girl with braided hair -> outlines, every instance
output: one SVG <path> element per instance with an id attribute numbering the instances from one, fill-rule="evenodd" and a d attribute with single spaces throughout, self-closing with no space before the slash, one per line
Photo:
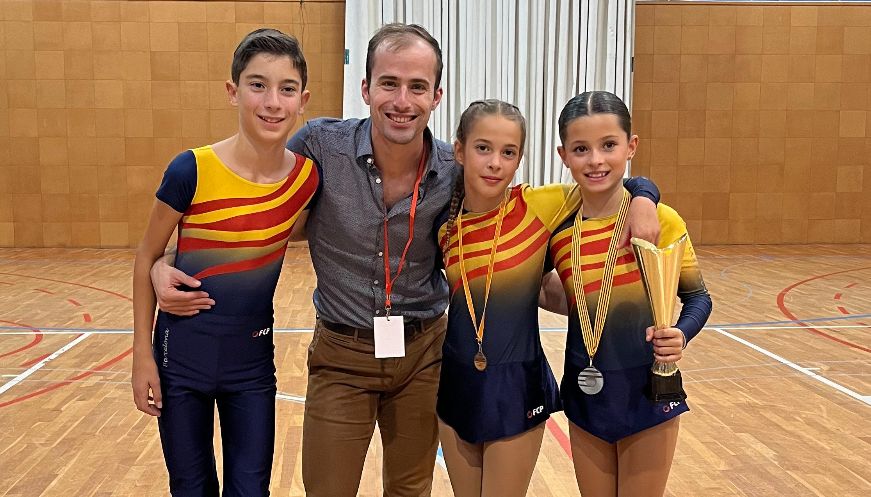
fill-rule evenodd
<path id="1" fill-rule="evenodd" d="M 545 422 L 553 412 L 561 410 L 557 383 L 545 357 L 539 337 L 538 316 L 539 295 L 545 270 L 547 243 L 553 230 L 577 211 L 581 200 L 576 186 L 557 184 L 534 188 L 526 184 L 510 186 L 524 151 L 526 121 L 516 106 L 495 99 L 472 102 L 460 118 L 454 145 L 455 160 L 462 166 L 448 210 L 436 224 L 450 291 L 450 303 L 437 405 L 441 443 L 455 496 L 525 496 L 542 443 Z M 656 191 L 649 181 L 636 178 L 629 183 L 638 190 Z"/>

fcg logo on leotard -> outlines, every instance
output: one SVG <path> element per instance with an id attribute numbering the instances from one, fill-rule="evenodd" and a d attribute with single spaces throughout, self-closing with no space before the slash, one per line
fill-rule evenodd
<path id="1" fill-rule="evenodd" d="M 535 416 L 542 413 L 544 409 L 544 406 L 539 406 L 527 412 L 527 419 L 531 419 Z"/>
<path id="2" fill-rule="evenodd" d="M 268 327 L 257 331 L 252 332 L 252 338 L 257 338 L 259 337 L 268 335 L 271 331 L 271 327 Z"/>
<path id="3" fill-rule="evenodd" d="M 168 327 L 164 331 L 162 343 L 162 366 L 167 368 L 168 364 L 168 345 L 170 330 Z"/>
<path id="4" fill-rule="evenodd" d="M 682 403 L 680 402 L 673 402 L 675 401 L 662 405 L 662 409 L 664 413 L 668 413 L 673 409 L 677 407 Z"/>

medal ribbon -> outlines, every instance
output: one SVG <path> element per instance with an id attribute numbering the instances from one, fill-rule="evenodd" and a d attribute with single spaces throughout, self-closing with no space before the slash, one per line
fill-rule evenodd
<path id="1" fill-rule="evenodd" d="M 597 301 L 595 321 L 595 327 L 592 326 L 586 302 L 582 272 L 581 257 L 582 214 L 580 210 L 574 220 L 572 236 L 572 250 L 571 254 L 572 280 L 575 295 L 577 311 L 583 336 L 583 340 L 589 356 L 591 365 L 598 348 L 601 338 L 609 305 L 617 256 L 617 245 L 627 217 L 630 200 L 629 192 L 624 189 L 623 195 L 606 257 L 602 278 L 602 282 Z"/>
<path id="2" fill-rule="evenodd" d="M 462 209 L 462 204 L 456 221 L 457 225 L 458 237 L 459 262 L 462 281 L 469 313 L 473 324 L 476 330 L 476 340 L 481 347 L 483 340 L 486 312 L 495 264 L 495 258 L 503 221 L 508 200 L 508 190 L 500 203 L 493 242 L 491 246 L 486 277 L 484 301 L 484 306 L 480 323 L 477 322 L 475 310 L 465 266 L 463 244 Z"/>
<path id="3" fill-rule="evenodd" d="M 384 247 L 383 254 L 385 273 L 385 311 L 389 318 L 392 305 L 391 296 L 393 283 L 400 275 L 405 263 L 406 256 L 414 237 L 414 230 L 416 210 L 419 197 L 419 188 L 422 180 L 427 154 L 424 150 L 419 163 L 417 177 L 413 189 L 409 217 L 409 237 L 399 262 L 397 271 L 395 276 L 391 278 L 390 272 L 389 255 L 389 244 L 386 205 L 385 207 L 383 227 Z"/>

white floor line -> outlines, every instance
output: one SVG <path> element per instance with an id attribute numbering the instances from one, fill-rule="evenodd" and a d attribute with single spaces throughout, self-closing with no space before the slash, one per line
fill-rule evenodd
<path id="1" fill-rule="evenodd" d="M 836 325 L 832 326 L 828 325 L 817 325 L 812 323 L 807 325 L 785 326 L 723 326 L 716 328 L 705 328 L 708 329 L 736 330 L 781 330 L 804 329 L 826 329 L 830 330 L 849 329 L 854 329 L 871 328 L 871 325 Z"/>
<path id="2" fill-rule="evenodd" d="M 706 328 L 704 329 L 735 330 L 806 330 L 811 328 L 821 330 L 867 329 L 871 327 L 871 325 L 835 325 L 831 326 L 821 325 L 806 325 L 804 326 L 724 326 L 716 328 Z M 80 328 L 82 329 L 56 330 L 40 330 L 39 333 L 43 335 L 66 335 L 84 333 L 99 335 L 129 335 L 133 333 L 133 330 L 111 329 L 105 330 Z M 273 333 L 280 334 L 301 334 L 312 333 L 313 328 L 276 328 Z M 0 327 L 0 336 L 32 335 L 35 333 L 31 330 L 13 331 Z M 565 332 L 567 328 L 561 327 L 562 328 L 545 327 L 540 330 L 544 332 Z"/>
<path id="3" fill-rule="evenodd" d="M 305 396 L 290 395 L 292 394 L 277 393 L 275 397 L 279 400 L 285 400 L 301 404 L 305 404 Z"/>
<path id="4" fill-rule="evenodd" d="M 129 335 L 133 334 L 133 330 L 110 330 L 88 329 L 83 328 L 81 329 L 59 330 L 39 330 L 40 335 L 67 335 L 85 333 L 97 335 Z M 285 329 L 275 329 L 273 333 L 282 334 L 297 334 L 312 333 L 313 328 L 287 328 Z M 0 336 L 32 335 L 35 333 L 31 330 L 23 331 L 9 331 L 0 329 Z"/>
<path id="5" fill-rule="evenodd" d="M 753 349 L 783 364 L 804 374 L 845 394 L 871 407 L 871 396 L 864 396 L 844 386 L 814 372 L 808 368 L 802 367 L 782 357 L 752 343 L 736 336 L 720 328 L 713 328 L 713 330 L 721 334 Z"/>
<path id="6" fill-rule="evenodd" d="M 28 369 L 15 377 L 0 388 L 0 395 L 1 395 L 37 371 L 49 362 L 53 360 L 90 336 L 90 333 L 85 333 L 32 366 Z"/>

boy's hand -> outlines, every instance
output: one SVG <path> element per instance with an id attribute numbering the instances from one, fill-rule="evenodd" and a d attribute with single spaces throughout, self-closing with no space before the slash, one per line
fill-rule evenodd
<path id="1" fill-rule="evenodd" d="M 619 241 L 618 248 L 628 247 L 632 236 L 643 239 L 653 244 L 657 244 L 660 233 L 660 225 L 657 213 L 657 208 L 655 203 L 646 197 L 636 197 L 631 199 L 626 225 Z"/>
<path id="2" fill-rule="evenodd" d="M 679 361 L 682 357 L 682 352 L 684 344 L 684 334 L 680 329 L 672 327 L 656 330 L 652 327 L 646 328 L 646 342 L 652 341 L 654 348 L 654 357 L 656 361 L 664 363 L 673 363 Z"/>
<path id="3" fill-rule="evenodd" d="M 132 385 L 134 400 L 137 409 L 149 415 L 159 417 L 162 406 L 162 396 L 159 377 L 156 364 L 150 353 L 144 353 L 140 356 L 134 353 L 132 375 Z"/>
<path id="4" fill-rule="evenodd" d="M 152 284 L 159 308 L 165 312 L 180 316 L 191 316 L 197 314 L 201 310 L 209 309 L 215 304 L 214 300 L 209 298 L 208 293 L 203 291 L 182 291 L 177 288 L 183 285 L 193 288 L 197 288 L 201 285 L 200 281 L 169 265 L 161 258 L 154 263 L 150 272 Z"/>

